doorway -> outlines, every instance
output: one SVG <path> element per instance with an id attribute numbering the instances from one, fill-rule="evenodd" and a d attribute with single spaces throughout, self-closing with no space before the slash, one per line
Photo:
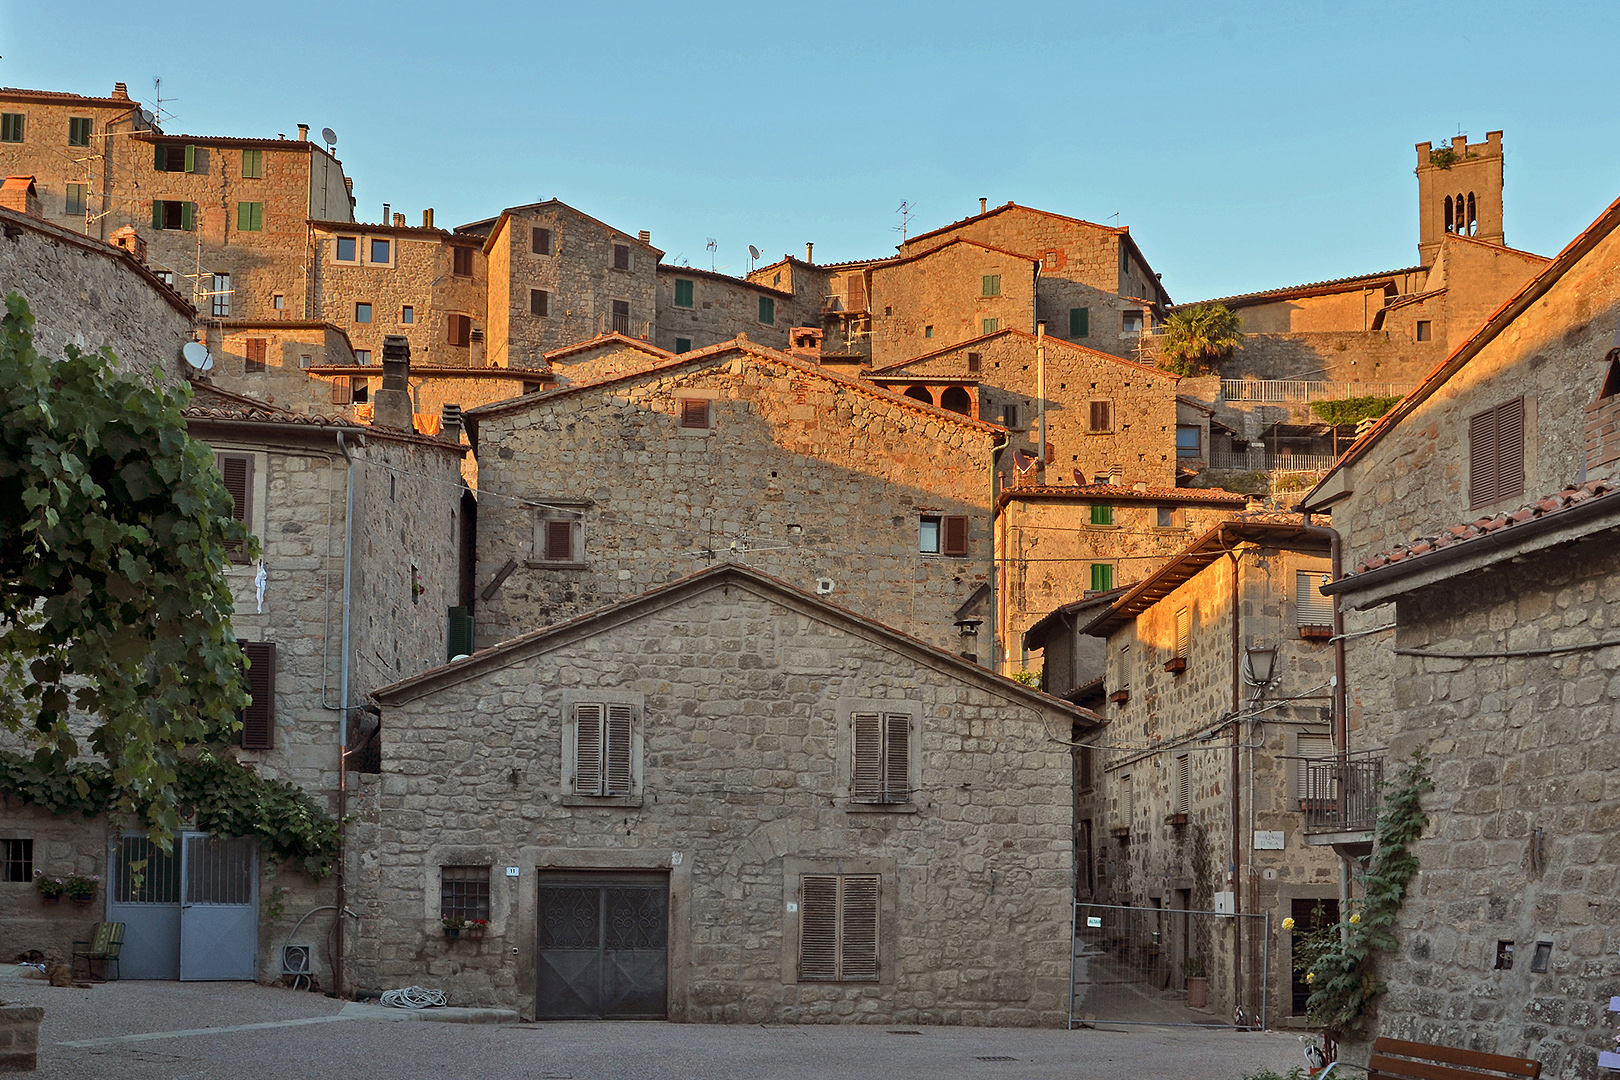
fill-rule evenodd
<path id="1" fill-rule="evenodd" d="M 549 872 L 538 875 L 538 977 L 536 1014 L 538 1019 L 664 1019 L 667 1014 L 668 956 L 668 875 L 644 872 L 599 873 Z"/>
<path id="2" fill-rule="evenodd" d="M 253 839 L 216 837 L 203 833 L 183 833 L 176 840 L 173 853 L 166 854 L 141 833 L 117 838 L 109 862 L 108 920 L 124 922 L 127 930 L 119 964 L 121 977 L 131 979 L 199 981 L 251 981 L 256 977 L 258 914 L 257 844 Z"/>

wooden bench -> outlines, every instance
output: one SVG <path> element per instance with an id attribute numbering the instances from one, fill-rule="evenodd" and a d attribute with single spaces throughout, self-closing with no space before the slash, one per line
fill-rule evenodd
<path id="1" fill-rule="evenodd" d="M 86 977 L 95 979 L 95 961 L 101 961 L 101 979 L 106 981 L 110 970 L 115 981 L 118 976 L 119 957 L 126 927 L 123 922 L 98 922 L 94 927 L 89 941 L 75 941 L 71 960 L 75 962 L 82 957 L 86 962 Z"/>
<path id="2" fill-rule="evenodd" d="M 1375 1040 L 1368 1070 L 1370 1080 L 1501 1080 L 1505 1078 L 1525 1078 L 1535 1080 L 1541 1076 L 1541 1063 L 1533 1060 L 1385 1038 Z"/>

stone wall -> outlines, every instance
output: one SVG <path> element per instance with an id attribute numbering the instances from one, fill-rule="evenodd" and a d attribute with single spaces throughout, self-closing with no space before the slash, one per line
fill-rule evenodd
<path id="1" fill-rule="evenodd" d="M 882 367 L 984 335 L 986 319 L 997 322 L 989 333 L 1002 328 L 1033 332 L 1037 267 L 1035 260 L 963 241 L 893 263 L 880 264 L 871 271 L 871 358 L 874 366 Z M 986 276 L 999 276 L 999 294 L 983 296 Z"/>
<path id="2" fill-rule="evenodd" d="M 1071 717 L 913 649 L 899 649 L 806 598 L 788 605 L 755 587 L 731 585 L 629 611 L 610 628 L 560 636 L 556 645 L 514 654 L 442 689 L 399 702 L 385 693 L 383 771 L 371 833 L 359 959 L 362 986 L 444 986 L 454 1002 L 496 1004 L 535 1015 L 537 869 L 660 869 L 669 875 L 669 1018 L 688 1022 L 1060 1025 L 1066 1021 L 1071 862 L 1068 754 L 1047 738 L 1047 720 L 1066 729 Z M 877 983 L 799 982 L 796 969 L 798 873 L 841 869 L 882 875 Z M 640 794 L 628 808 L 569 796 L 561 787 L 563 728 L 570 701 L 600 695 L 635 703 L 645 749 Z M 863 701 L 915 716 L 917 769 L 913 801 L 891 813 L 847 802 L 848 711 Z M 485 941 L 448 944 L 439 930 L 438 867 L 460 863 L 493 868 L 491 926 Z"/>
<path id="3" fill-rule="evenodd" d="M 795 326 L 821 326 L 818 297 L 812 305 L 790 292 L 688 268 L 658 266 L 654 338 L 659 348 L 672 352 L 702 348 L 735 338 L 740 333 L 772 348 L 787 349 L 790 329 Z M 691 288 L 691 307 L 675 305 L 676 281 L 685 281 Z M 760 300 L 770 300 L 772 319 L 769 323 L 761 321 Z M 677 350 L 681 340 L 687 342 L 686 350 Z"/>
<path id="4" fill-rule="evenodd" d="M 7 1006 L 0 1009 L 0 1071 L 33 1071 L 37 1066 L 38 1041 L 45 1010 L 40 1006 Z"/>

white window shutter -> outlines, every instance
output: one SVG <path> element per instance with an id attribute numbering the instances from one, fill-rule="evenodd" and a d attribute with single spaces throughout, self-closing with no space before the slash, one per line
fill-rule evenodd
<path id="1" fill-rule="evenodd" d="M 840 962 L 839 978 L 844 981 L 871 981 L 878 979 L 878 910 L 879 878 L 875 876 L 847 876 L 842 879 Z"/>
<path id="2" fill-rule="evenodd" d="M 910 792 L 909 761 L 909 717 L 903 714 L 889 714 L 885 717 L 884 746 L 884 802 L 901 803 L 908 801 Z"/>
<path id="3" fill-rule="evenodd" d="M 574 793 L 582 795 L 599 795 L 603 793 L 603 707 L 598 704 L 580 704 L 575 707 Z"/>
<path id="4" fill-rule="evenodd" d="M 852 754 L 852 797 L 858 801 L 881 801 L 883 797 L 883 747 L 881 714 L 857 713 L 851 716 Z"/>
<path id="5" fill-rule="evenodd" d="M 799 976 L 801 980 L 832 981 L 837 979 L 839 880 L 835 875 L 802 875 L 800 883 L 800 948 Z"/>
<path id="6" fill-rule="evenodd" d="M 1331 626 L 1333 622 L 1333 603 L 1331 598 L 1321 594 L 1320 587 L 1330 576 L 1320 571 L 1296 571 L 1296 621 L 1298 626 Z"/>
<path id="7" fill-rule="evenodd" d="M 1329 762 L 1335 759 L 1335 748 L 1332 736 L 1327 734 L 1299 733 L 1296 738 L 1296 797 L 1302 799 L 1309 797 L 1324 798 L 1336 797 L 1336 785 L 1330 774 L 1325 785 L 1319 782 L 1319 788 L 1326 788 L 1313 793 L 1309 790 L 1307 760 Z"/>
<path id="8" fill-rule="evenodd" d="M 613 796 L 629 796 L 632 792 L 632 754 L 633 708 L 628 705 L 609 705 L 607 708 L 603 757 L 605 772 L 603 794 Z"/>

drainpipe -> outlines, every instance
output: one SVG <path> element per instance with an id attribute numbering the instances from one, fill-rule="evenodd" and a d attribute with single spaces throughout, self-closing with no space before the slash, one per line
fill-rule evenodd
<path id="1" fill-rule="evenodd" d="M 1341 766 L 1341 778 L 1338 786 L 1340 800 L 1347 799 L 1348 731 L 1346 667 L 1343 614 L 1340 595 L 1332 596 L 1333 609 L 1332 620 L 1335 671 L 1333 701 L 1335 750 Z M 1312 514 L 1305 512 L 1303 518 L 1307 535 L 1328 540 L 1330 547 L 1331 576 L 1336 581 L 1342 576 L 1342 540 L 1335 528 L 1314 525 Z M 1348 941 L 1348 926 L 1345 921 L 1350 902 L 1351 876 L 1349 859 L 1341 854 L 1339 881 L 1341 924 L 1341 941 Z"/>
<path id="2" fill-rule="evenodd" d="M 1044 484 L 1046 478 L 1045 474 L 1047 433 L 1045 418 L 1045 394 L 1044 345 L 1045 321 L 1038 321 L 1036 325 L 1037 359 L 1037 402 L 1039 431 L 1038 442 L 1038 459 L 1037 468 Z"/>
<path id="3" fill-rule="evenodd" d="M 1229 548 L 1226 553 L 1232 565 L 1231 679 L 1232 739 L 1229 782 L 1231 795 L 1231 877 L 1234 917 L 1234 990 L 1239 1006 L 1243 1001 L 1243 926 L 1241 916 L 1243 910 L 1240 871 L 1242 856 L 1241 833 L 1241 786 L 1240 747 L 1243 732 L 1241 690 L 1241 574 L 1239 553 Z"/>
<path id="4" fill-rule="evenodd" d="M 342 430 L 337 433 L 337 444 L 347 463 L 347 474 L 340 677 L 340 722 L 338 796 L 338 846 L 335 877 L 336 924 L 333 987 L 334 996 L 341 999 L 343 995 L 343 980 L 347 900 L 346 880 L 347 752 L 351 680 L 351 619 L 354 498 L 354 460 Z"/>
<path id="5" fill-rule="evenodd" d="M 996 551 L 996 505 L 998 497 L 996 463 L 998 453 L 1008 445 L 1011 432 L 1003 432 L 999 442 L 991 445 L 989 457 L 989 481 L 992 539 L 992 563 L 989 578 L 990 587 L 989 598 L 992 652 L 988 669 L 999 674 L 1001 661 L 1000 650 L 1001 631 L 999 622 L 998 583 L 1002 560 L 998 559 Z"/>

